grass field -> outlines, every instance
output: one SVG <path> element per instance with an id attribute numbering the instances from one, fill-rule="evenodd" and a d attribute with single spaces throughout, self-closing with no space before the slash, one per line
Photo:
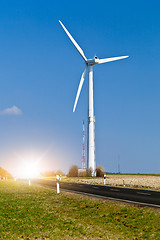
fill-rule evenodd
<path id="1" fill-rule="evenodd" d="M 0 181 L 0 239 L 59 239 L 136 239 L 149 239 L 160 240 L 160 212 L 159 210 L 125 204 L 83 196 L 65 192 L 61 192 L 58 196 L 54 190 L 32 185 L 30 187 L 24 183 L 8 181 Z"/>

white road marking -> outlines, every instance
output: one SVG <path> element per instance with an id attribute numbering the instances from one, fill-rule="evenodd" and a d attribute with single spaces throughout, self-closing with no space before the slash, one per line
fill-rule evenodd
<path id="1" fill-rule="evenodd" d="M 119 191 L 121 190 L 115 189 L 111 189 L 110 190 L 115 191 Z"/>
<path id="2" fill-rule="evenodd" d="M 137 194 L 146 195 L 150 195 L 152 194 L 140 192 L 137 192 Z"/>

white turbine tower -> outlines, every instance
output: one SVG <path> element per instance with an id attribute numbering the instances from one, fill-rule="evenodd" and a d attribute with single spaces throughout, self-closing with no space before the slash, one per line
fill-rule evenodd
<path id="1" fill-rule="evenodd" d="M 80 54 L 84 60 L 86 66 L 81 78 L 78 89 L 74 105 L 73 109 L 73 113 L 75 111 L 76 107 L 79 97 L 82 87 L 85 77 L 87 70 L 89 71 L 88 78 L 89 83 L 88 86 L 88 133 L 88 147 L 87 151 L 88 155 L 87 163 L 87 167 L 91 169 L 92 173 L 92 177 L 96 175 L 95 168 L 96 170 L 95 155 L 95 135 L 94 131 L 95 119 L 94 113 L 93 98 L 93 65 L 98 64 L 105 63 L 122 59 L 126 58 L 129 56 L 112 57 L 110 58 L 100 59 L 97 57 L 92 58 L 94 59 L 87 59 L 83 51 L 71 35 L 65 27 L 59 19 L 59 21 L 60 23 L 66 33 Z"/>

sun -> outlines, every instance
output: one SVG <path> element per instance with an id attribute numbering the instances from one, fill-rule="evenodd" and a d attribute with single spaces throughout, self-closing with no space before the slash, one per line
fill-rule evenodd
<path id="1" fill-rule="evenodd" d="M 22 164 L 19 169 L 19 174 L 21 177 L 22 178 L 35 178 L 40 176 L 40 170 L 39 166 L 38 161 L 37 161 L 33 159 L 27 159 L 23 160 Z"/>

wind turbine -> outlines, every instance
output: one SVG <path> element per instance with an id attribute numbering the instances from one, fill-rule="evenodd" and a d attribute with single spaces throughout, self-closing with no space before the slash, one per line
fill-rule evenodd
<path id="1" fill-rule="evenodd" d="M 87 162 L 87 166 L 90 170 L 91 168 L 92 176 L 96 176 L 96 172 L 95 171 L 96 167 L 95 156 L 95 131 L 94 133 L 95 126 L 95 122 L 93 98 L 93 65 L 98 64 L 110 62 L 126 58 L 129 56 L 110 57 L 112 58 L 99 59 L 98 57 L 94 57 L 93 59 L 87 59 L 83 51 L 65 27 L 59 19 L 59 22 L 66 33 L 80 54 L 84 60 L 86 66 L 84 71 L 82 74 L 77 93 L 73 109 L 73 113 L 75 111 L 79 97 L 83 84 L 87 70 L 88 70 L 88 83 L 89 81 L 88 88 L 88 149 L 87 153 L 88 157 Z"/>

